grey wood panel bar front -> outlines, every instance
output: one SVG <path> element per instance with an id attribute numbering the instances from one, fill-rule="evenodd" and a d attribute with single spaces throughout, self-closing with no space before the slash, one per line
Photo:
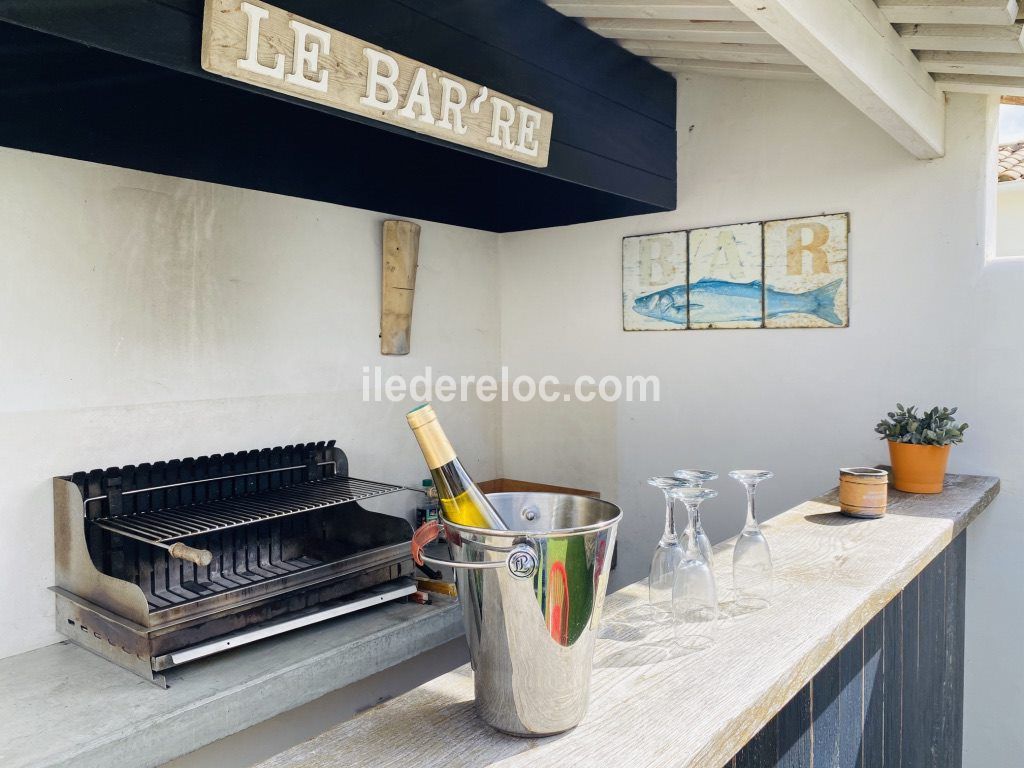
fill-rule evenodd
<path id="1" fill-rule="evenodd" d="M 727 764 L 727 768 L 869 768 L 959 768 L 962 764 L 964 624 L 966 533 L 962 533 L 874 618 Z"/>
<path id="2" fill-rule="evenodd" d="M 597 643 L 590 714 L 574 731 L 540 740 L 518 739 L 493 732 L 473 712 L 472 672 L 464 666 L 263 763 L 262 768 L 324 768 L 328 766 L 515 766 L 612 765 L 708 768 L 759 766 L 865 768 L 896 766 L 911 768 L 960 766 L 962 724 L 965 527 L 991 502 L 1000 488 L 996 478 L 949 475 L 943 493 L 928 497 L 891 492 L 888 515 L 875 521 L 840 517 L 834 491 L 779 515 L 763 525 L 773 549 L 778 584 L 771 608 L 744 615 L 730 609 L 732 541 L 715 548 L 715 569 L 728 614 L 714 646 L 697 654 L 664 657 L 649 638 L 606 637 Z M 646 583 L 638 582 L 608 597 L 605 620 L 646 602 Z"/>

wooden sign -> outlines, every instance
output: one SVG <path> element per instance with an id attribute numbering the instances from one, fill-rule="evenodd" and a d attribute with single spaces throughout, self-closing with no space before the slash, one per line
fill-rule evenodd
<path id="1" fill-rule="evenodd" d="M 318 103 L 536 167 L 547 167 L 553 117 L 551 113 L 396 53 L 297 16 L 257 0 L 205 0 L 201 66 L 208 72 Z M 330 141 L 330 136 L 306 137 L 311 141 Z"/>
<path id="2" fill-rule="evenodd" d="M 847 280 L 849 216 L 841 213 L 627 237 L 623 239 L 623 329 L 628 331 L 724 328 L 841 328 L 849 325 Z"/>
<path id="3" fill-rule="evenodd" d="M 387 355 L 408 355 L 411 347 L 411 326 L 421 226 L 412 222 L 399 220 L 388 220 L 383 223 L 382 252 L 382 293 L 380 335 L 381 353 Z"/>

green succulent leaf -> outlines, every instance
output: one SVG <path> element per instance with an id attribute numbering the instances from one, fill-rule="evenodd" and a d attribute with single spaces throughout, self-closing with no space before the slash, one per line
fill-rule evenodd
<path id="1" fill-rule="evenodd" d="M 942 446 L 963 443 L 963 433 L 968 427 L 967 423 L 958 424 L 953 417 L 958 412 L 958 407 L 934 406 L 919 413 L 918 405 L 906 407 L 901 403 L 897 403 L 896 411 L 887 412 L 887 418 L 880 420 L 874 430 L 881 438 L 901 443 Z"/>

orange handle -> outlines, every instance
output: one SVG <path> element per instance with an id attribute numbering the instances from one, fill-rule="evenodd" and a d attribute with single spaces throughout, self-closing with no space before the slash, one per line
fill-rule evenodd
<path id="1" fill-rule="evenodd" d="M 422 551 L 425 546 L 433 542 L 437 539 L 440 532 L 440 525 L 436 520 L 423 523 L 414 533 L 410 545 L 411 554 L 415 563 L 422 566 L 424 564 Z"/>

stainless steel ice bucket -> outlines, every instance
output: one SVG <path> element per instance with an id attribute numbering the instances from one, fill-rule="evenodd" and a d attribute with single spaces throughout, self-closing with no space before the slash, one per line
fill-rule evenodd
<path id="1" fill-rule="evenodd" d="M 589 497 L 548 493 L 498 493 L 487 496 L 510 530 L 502 531 L 461 526 L 442 517 L 453 562 L 423 558 L 437 565 L 454 565 L 475 678 L 476 705 L 483 720 L 500 731 L 520 736 L 542 736 L 561 732 L 578 725 L 587 710 L 593 654 L 620 512 L 616 505 Z"/>

